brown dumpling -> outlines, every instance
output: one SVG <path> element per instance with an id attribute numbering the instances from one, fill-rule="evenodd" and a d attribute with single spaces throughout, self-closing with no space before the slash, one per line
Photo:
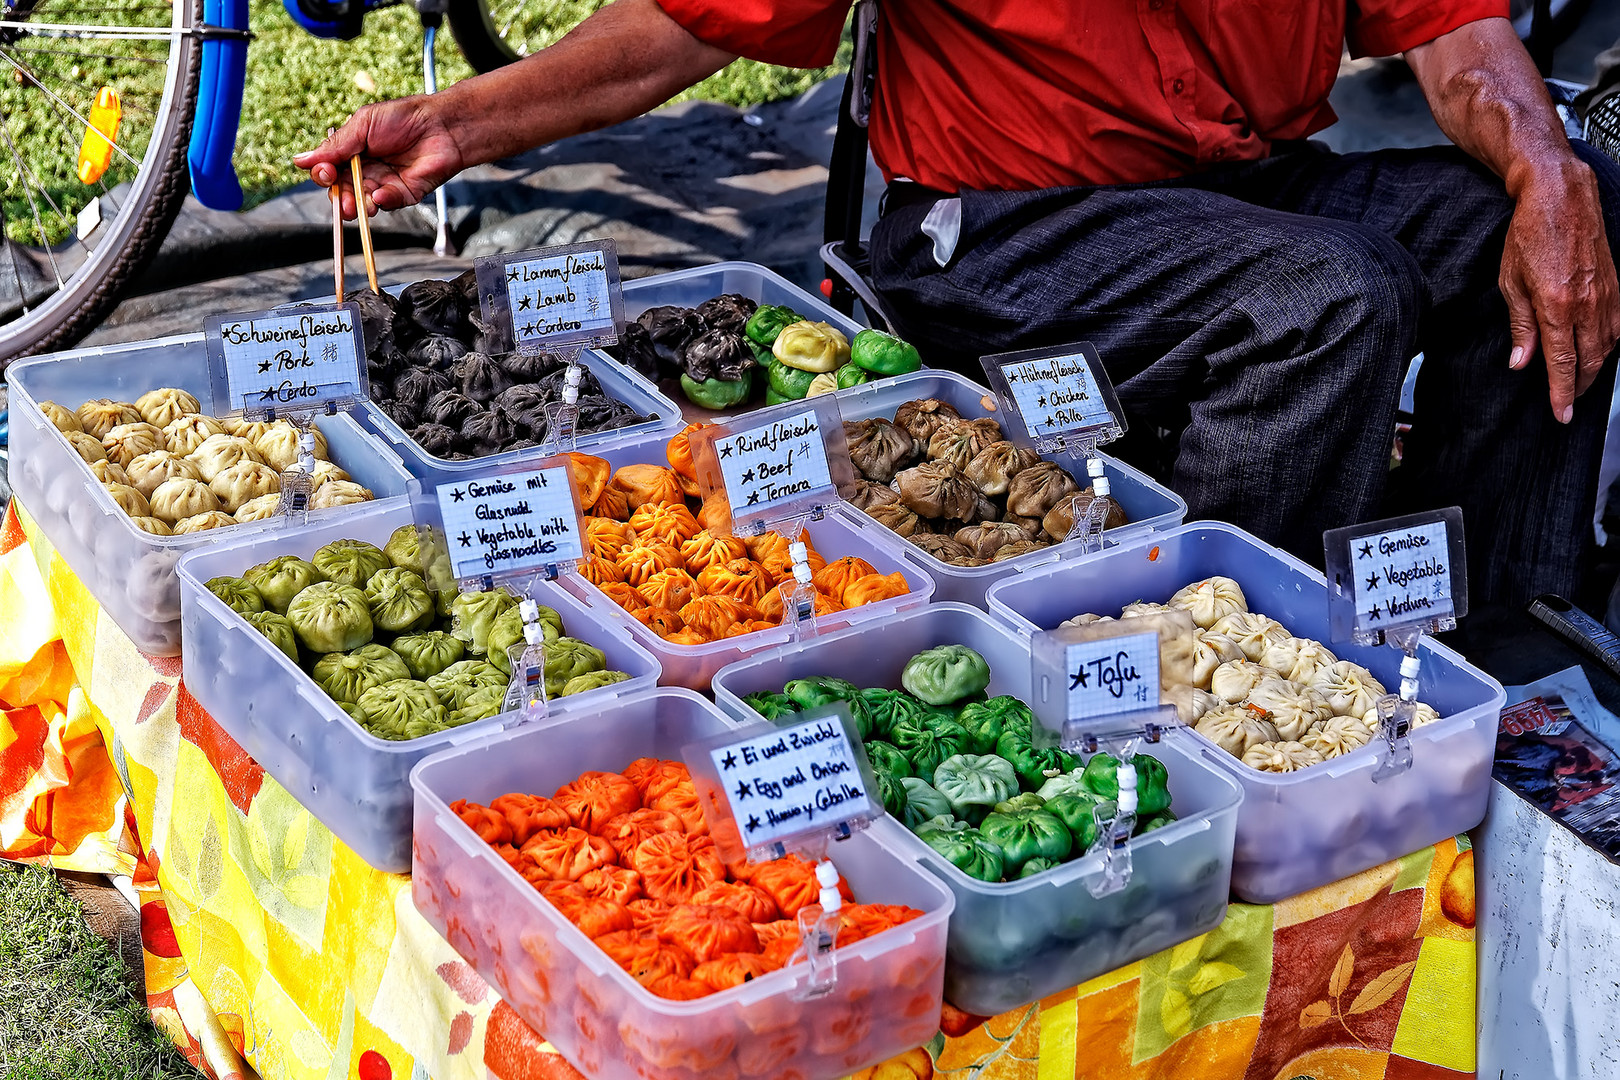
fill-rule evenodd
<path id="1" fill-rule="evenodd" d="M 1054 543 L 1061 543 L 1067 538 L 1076 517 L 1084 513 L 1095 499 L 1092 488 L 1088 487 L 1079 492 L 1062 499 L 1048 511 L 1042 520 L 1042 530 Z M 1104 531 L 1117 528 L 1129 522 L 1122 507 L 1110 496 L 1103 496 L 1104 515 L 1103 524 Z"/>
<path id="2" fill-rule="evenodd" d="M 908 434 L 914 441 L 926 445 L 940 425 L 948 420 L 960 420 L 960 415 L 956 409 L 947 403 L 936 399 L 920 399 L 902 404 L 896 411 L 894 423 Z"/>
<path id="3" fill-rule="evenodd" d="M 1043 519 L 1035 517 L 1023 517 L 1012 514 L 1004 514 L 1002 520 L 1020 527 L 1028 539 L 1043 539 L 1047 538 L 1043 525 Z"/>
<path id="4" fill-rule="evenodd" d="M 890 421 L 883 418 L 871 418 L 852 422 L 845 422 L 843 426 L 852 462 L 859 473 L 867 480 L 886 485 L 901 468 L 913 458 L 916 448 L 910 435 Z"/>
<path id="5" fill-rule="evenodd" d="M 1049 547 L 1048 543 L 1042 540 L 1019 540 L 999 547 L 989 560 L 993 562 L 1001 562 L 1016 558 L 1022 555 Z"/>
<path id="6" fill-rule="evenodd" d="M 1007 494 L 1007 512 L 1025 517 L 1043 517 L 1064 497 L 1080 491 L 1079 485 L 1069 473 L 1053 462 L 1042 461 L 1022 471 L 1012 478 Z"/>
<path id="7" fill-rule="evenodd" d="M 146 422 L 136 422 L 116 426 L 102 437 L 102 445 L 109 459 L 127 467 L 137 456 L 166 449 L 166 440 L 161 429 Z"/>
<path id="8" fill-rule="evenodd" d="M 920 520 L 917 514 L 902 502 L 898 501 L 874 507 L 868 513 L 872 520 L 894 532 L 902 538 L 912 538 L 919 530 Z M 924 534 L 929 530 L 923 529 Z"/>
<path id="9" fill-rule="evenodd" d="M 280 475 L 276 470 L 265 464 L 249 461 L 243 461 L 226 469 L 217 472 L 209 482 L 209 488 L 219 500 L 223 511 L 233 514 L 245 503 L 257 497 L 277 493 L 281 490 Z"/>
<path id="10" fill-rule="evenodd" d="M 948 535 L 927 533 L 914 535 L 909 538 L 912 544 L 937 559 L 948 562 L 953 558 L 970 557 L 974 554 L 965 544 Z"/>
<path id="11" fill-rule="evenodd" d="M 83 432 L 83 426 L 76 413 L 53 401 L 46 400 L 39 403 L 39 407 L 49 422 L 61 432 Z"/>
<path id="12" fill-rule="evenodd" d="M 848 500 L 852 506 L 864 512 L 869 512 L 876 507 L 899 501 L 899 495 L 886 483 L 880 484 L 861 479 L 855 481 L 855 488 Z"/>
<path id="13" fill-rule="evenodd" d="M 167 450 L 158 450 L 138 456 L 130 462 L 124 471 L 128 478 L 127 482 L 138 489 L 143 495 L 149 498 L 160 484 L 169 479 L 178 478 L 201 479 L 201 474 L 194 463 Z"/>
<path id="14" fill-rule="evenodd" d="M 968 553 L 963 555 L 957 556 L 942 560 L 949 565 L 961 567 L 976 567 L 986 565 L 991 562 Z"/>
<path id="15" fill-rule="evenodd" d="M 133 403 L 119 402 L 106 398 L 88 400 L 78 408 L 77 415 L 83 431 L 99 440 L 117 425 L 143 422 L 141 414 Z"/>
<path id="16" fill-rule="evenodd" d="M 1041 461 L 1039 454 L 1031 449 L 1020 447 L 1007 440 L 1001 440 L 985 446 L 964 468 L 965 475 L 986 495 L 1002 495 L 1006 493 L 1013 476 Z"/>
<path id="17" fill-rule="evenodd" d="M 946 460 L 927 462 L 897 474 L 894 482 L 902 503 L 919 515 L 928 518 L 948 518 L 961 521 L 977 521 L 985 519 L 975 515 L 981 504 L 989 505 L 982 495 L 966 478 L 958 467 Z"/>
<path id="18" fill-rule="evenodd" d="M 954 535 L 955 540 L 964 546 L 970 554 L 983 559 L 993 558 L 1002 547 L 1014 543 L 1029 543 L 1031 539 L 1019 525 L 1003 522 L 985 522 L 959 529 Z"/>
<path id="19" fill-rule="evenodd" d="M 160 388 L 148 392 L 136 400 L 135 405 L 143 420 L 161 430 L 174 420 L 185 414 L 201 412 L 199 400 L 188 392 L 177 388 Z"/>
<path id="20" fill-rule="evenodd" d="M 968 464 L 983 450 L 994 442 L 983 427 L 973 422 L 959 420 L 942 423 L 927 443 L 927 457 L 934 461 L 948 461 L 959 470 L 965 470 Z"/>
<path id="21" fill-rule="evenodd" d="M 163 427 L 163 431 L 168 450 L 183 457 L 194 453 L 209 436 L 225 434 L 225 428 L 214 418 L 198 413 L 190 413 L 178 417 Z"/>
<path id="22" fill-rule="evenodd" d="M 215 510 L 182 519 L 173 526 L 172 534 L 179 535 L 200 532 L 229 526 L 238 523 L 231 515 Z"/>

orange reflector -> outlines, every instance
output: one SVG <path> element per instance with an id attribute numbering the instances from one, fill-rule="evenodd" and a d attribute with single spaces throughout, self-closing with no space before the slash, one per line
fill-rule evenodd
<path id="1" fill-rule="evenodd" d="M 82 184 L 89 185 L 99 181 L 110 166 L 113 149 L 112 143 L 116 140 L 121 119 L 121 102 L 117 91 L 104 85 L 99 91 L 89 113 L 89 126 L 86 130 L 77 160 L 77 174 Z"/>

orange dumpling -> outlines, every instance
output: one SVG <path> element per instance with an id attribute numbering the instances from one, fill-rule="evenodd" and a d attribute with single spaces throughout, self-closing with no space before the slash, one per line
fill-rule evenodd
<path id="1" fill-rule="evenodd" d="M 731 513 L 729 503 L 722 492 L 712 492 L 703 502 L 696 516 L 702 528 L 716 534 L 722 534 L 730 531 L 731 523 Z"/>
<path id="2" fill-rule="evenodd" d="M 598 586 L 607 597 L 622 608 L 629 612 L 634 613 L 647 606 L 646 602 L 632 585 L 622 581 L 617 581 Z"/>
<path id="3" fill-rule="evenodd" d="M 659 929 L 659 940 L 679 945 L 700 964 L 726 953 L 757 953 L 760 949 L 758 939 L 749 920 L 727 907 L 689 903 L 675 906 Z"/>
<path id="4" fill-rule="evenodd" d="M 683 782 L 691 782 L 691 775 L 686 765 L 678 760 L 643 757 L 635 760 L 620 773 L 633 784 L 648 805 L 654 799 Z"/>
<path id="5" fill-rule="evenodd" d="M 646 839 L 661 832 L 685 832 L 683 821 L 672 811 L 641 808 L 615 817 L 604 824 L 599 833 L 621 852 L 629 852 Z"/>
<path id="6" fill-rule="evenodd" d="M 762 599 L 759 605 L 759 611 L 762 618 L 779 625 L 783 619 L 784 592 L 790 595 L 793 590 L 790 582 L 769 590 Z M 815 596 L 815 615 L 822 616 L 843 610 L 843 605 L 825 593 L 817 592 Z"/>
<path id="7" fill-rule="evenodd" d="M 633 542 L 635 536 L 627 523 L 604 517 L 589 517 L 585 519 L 586 546 L 592 556 L 613 560 L 619 551 Z"/>
<path id="8" fill-rule="evenodd" d="M 700 1000 L 714 992 L 708 983 L 689 978 L 671 975 L 657 978 L 645 983 L 647 991 L 665 1000 L 680 1001 Z"/>
<path id="9" fill-rule="evenodd" d="M 632 930 L 608 934 L 596 940 L 596 944 L 616 963 L 644 985 L 653 980 L 671 975 L 687 978 L 694 966 L 693 958 L 680 946 L 664 942 Z"/>
<path id="10" fill-rule="evenodd" d="M 757 609 L 733 597 L 724 595 L 698 596 L 679 611 L 687 630 L 697 632 L 707 641 L 717 640 L 725 636 L 726 630 L 738 621 L 747 621 L 757 615 Z"/>
<path id="11" fill-rule="evenodd" d="M 719 426 L 711 423 L 697 422 L 689 425 L 668 441 L 666 455 L 672 470 L 680 476 L 696 482 L 696 471 L 689 436 L 694 432 L 704 428 Z"/>
<path id="12" fill-rule="evenodd" d="M 590 515 L 623 522 L 627 521 L 631 511 L 627 495 L 624 491 L 614 487 L 610 483 L 588 510 Z"/>
<path id="13" fill-rule="evenodd" d="M 581 506 L 587 508 L 596 502 L 607 485 L 612 472 L 611 464 L 603 458 L 576 452 L 567 452 L 571 471 Z"/>
<path id="14" fill-rule="evenodd" d="M 501 796 L 492 801 L 490 808 L 504 815 L 512 830 L 512 843 L 520 849 L 532 836 L 541 831 L 570 827 L 572 823 L 567 813 L 548 798 L 522 793 L 510 793 Z"/>
<path id="15" fill-rule="evenodd" d="M 780 912 L 774 900 L 760 888 L 746 883 L 728 881 L 713 884 L 700 891 L 693 899 L 695 904 L 711 904 L 729 908 L 753 923 L 770 923 L 780 918 Z"/>
<path id="16" fill-rule="evenodd" d="M 593 555 L 579 563 L 578 568 L 581 577 L 598 587 L 622 581 L 622 576 L 617 566 L 611 559 Z"/>
<path id="17" fill-rule="evenodd" d="M 487 843 L 497 845 L 514 841 L 514 832 L 507 818 L 500 810 L 464 800 L 457 800 L 449 805 L 451 810 Z"/>
<path id="18" fill-rule="evenodd" d="M 573 923 L 588 937 L 594 939 L 612 933 L 633 930 L 633 919 L 624 904 L 602 897 L 588 894 L 582 895 L 571 888 L 543 890 L 543 895 L 566 918 Z"/>
<path id="19" fill-rule="evenodd" d="M 902 573 L 897 571 L 886 575 L 874 573 L 865 576 L 847 585 L 841 596 L 842 603 L 846 608 L 858 606 L 905 595 L 910 591 Z"/>
<path id="20" fill-rule="evenodd" d="M 750 559 L 734 559 L 721 564 L 710 565 L 697 576 L 697 585 L 704 594 L 730 596 L 752 606 L 757 605 L 764 594 L 774 584 L 762 565 Z"/>
<path id="21" fill-rule="evenodd" d="M 692 974 L 692 980 L 702 983 L 715 992 L 726 990 L 778 970 L 780 964 L 773 962 L 761 953 L 742 952 L 722 954 L 697 965 Z"/>
<path id="22" fill-rule="evenodd" d="M 638 539 L 635 544 L 620 551 L 615 561 L 625 582 L 633 586 L 638 586 L 646 582 L 658 571 L 682 566 L 679 551 L 667 542 L 656 539 L 644 541 Z"/>
<path id="23" fill-rule="evenodd" d="M 839 947 L 850 945 L 921 916 L 924 912 L 904 905 L 862 904 L 848 904 L 841 907 L 839 914 L 841 923 L 836 942 Z"/>
<path id="24" fill-rule="evenodd" d="M 739 637 L 765 629 L 773 629 L 780 625 L 758 620 L 747 620 L 737 622 L 728 627 L 723 636 L 727 638 Z"/>
<path id="25" fill-rule="evenodd" d="M 624 493 L 628 507 L 632 512 L 647 503 L 684 503 L 684 496 L 674 470 L 651 464 L 630 464 L 622 467 L 615 472 L 608 486 Z"/>
<path id="26" fill-rule="evenodd" d="M 620 774 L 600 771 L 586 771 L 576 780 L 560 787 L 553 797 L 553 802 L 567 814 L 574 826 L 596 834 L 610 820 L 620 814 L 631 812 L 642 807 L 642 796 L 633 783 Z"/>
<path id="27" fill-rule="evenodd" d="M 790 541 L 780 533 L 766 531 L 756 536 L 748 537 L 743 540 L 749 557 L 762 562 L 770 555 L 779 552 L 785 556 L 789 549 Z M 808 539 L 801 531 L 801 539 L 805 539 L 808 547 Z"/>
<path id="28" fill-rule="evenodd" d="M 636 509 L 631 515 L 629 524 L 639 538 L 655 538 L 663 540 L 678 548 L 701 530 L 696 519 L 683 503 L 647 503 Z"/>
<path id="29" fill-rule="evenodd" d="M 684 629 L 684 623 L 677 611 L 662 607 L 648 606 L 634 612 L 634 617 L 660 637 L 667 637 Z"/>
<path id="30" fill-rule="evenodd" d="M 668 644 L 684 646 L 697 646 L 709 643 L 711 639 L 698 630 L 688 627 L 679 631 L 664 635 L 664 639 Z"/>
<path id="31" fill-rule="evenodd" d="M 576 884 L 590 894 L 624 905 L 642 897 L 640 877 L 635 871 L 621 866 L 611 865 L 598 868 L 583 875 Z"/>
<path id="32" fill-rule="evenodd" d="M 733 536 L 716 536 L 705 529 L 700 531 L 680 546 L 680 552 L 688 571 L 694 574 L 700 573 L 710 566 L 724 563 L 733 559 L 746 557 L 747 549 L 743 541 Z"/>
<path id="33" fill-rule="evenodd" d="M 642 888 L 649 897 L 673 904 L 690 903 L 693 897 L 706 886 L 725 879 L 725 868 L 710 836 L 665 832 L 650 837 L 633 849 L 627 861 L 642 877 Z"/>
<path id="34" fill-rule="evenodd" d="M 521 852 L 539 876 L 555 881 L 576 881 L 586 873 L 599 867 L 614 864 L 618 854 L 610 843 L 579 828 L 570 827 L 565 829 L 551 830 L 538 833 L 523 846 Z"/>
<path id="35" fill-rule="evenodd" d="M 638 587 L 638 591 L 651 607 L 678 610 L 698 595 L 698 585 L 687 571 L 674 567 L 655 572 L 648 580 Z"/>
<path id="36" fill-rule="evenodd" d="M 856 556 L 845 556 L 826 564 L 821 570 L 814 572 L 813 583 L 816 589 L 841 600 L 846 586 L 862 577 L 877 573 L 876 569 L 867 561 Z"/>
<path id="37" fill-rule="evenodd" d="M 671 787 L 659 794 L 648 798 L 647 803 L 648 808 L 674 813 L 681 821 L 683 829 L 688 834 L 708 833 L 708 826 L 696 788 L 692 781 L 686 780 Z"/>
<path id="38" fill-rule="evenodd" d="M 751 876 L 749 883 L 765 892 L 775 902 L 785 918 L 796 918 L 801 907 L 819 902 L 819 889 L 813 865 L 794 856 L 790 855 L 758 867 Z"/>
<path id="39" fill-rule="evenodd" d="M 656 940 L 657 928 L 669 914 L 671 906 L 660 901 L 644 896 L 628 903 L 627 907 L 631 914 L 636 933 Z"/>

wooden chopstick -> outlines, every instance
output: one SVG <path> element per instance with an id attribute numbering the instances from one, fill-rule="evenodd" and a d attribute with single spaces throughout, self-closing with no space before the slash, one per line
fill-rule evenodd
<path id="1" fill-rule="evenodd" d="M 362 171 L 360 161 L 360 154 L 355 154 L 350 161 L 359 227 L 367 274 L 371 289 L 375 293 L 380 293 L 378 282 L 372 238 L 370 234 L 362 182 Z"/>
<path id="2" fill-rule="evenodd" d="M 344 300 L 344 259 L 343 222 L 341 210 L 341 184 L 335 181 L 329 189 L 329 195 L 332 209 L 333 231 L 334 286 L 335 300 L 341 304 Z M 328 129 L 328 138 L 334 133 L 335 129 Z"/>

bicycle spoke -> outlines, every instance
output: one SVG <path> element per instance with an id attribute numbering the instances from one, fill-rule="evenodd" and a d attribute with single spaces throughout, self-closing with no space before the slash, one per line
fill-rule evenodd
<path id="1" fill-rule="evenodd" d="M 102 40 L 164 40 L 183 35 L 183 31 L 169 27 L 109 27 L 90 24 L 37 22 L 28 20 L 15 22 L 0 22 L 0 26 L 15 26 L 20 29 L 25 29 L 29 35 L 57 38 L 76 38 Z"/>
<path id="2" fill-rule="evenodd" d="M 29 182 L 26 168 L 11 138 L 8 127 L 0 123 L 0 132 L 3 132 L 6 143 L 18 168 L 18 173 L 34 219 L 35 227 L 59 288 L 65 288 L 65 283 L 58 267 Z"/>
<path id="3" fill-rule="evenodd" d="M 34 78 L 35 85 L 44 93 L 69 113 L 85 128 L 93 128 L 88 120 L 42 82 Z M 0 58 L 27 77 L 33 79 L 33 73 L 4 50 L 0 50 Z M 110 147 L 132 165 L 139 169 L 140 161 L 132 156 L 115 141 L 108 139 Z"/>
<path id="4" fill-rule="evenodd" d="M 80 84 L 54 72 L 47 73 L 42 70 L 30 68 L 28 76 L 43 88 L 39 80 L 43 78 L 50 78 L 56 83 L 77 88 L 85 88 Z M 129 111 L 151 117 L 155 115 L 155 111 L 147 106 L 140 104 L 138 99 L 133 99 L 121 93 L 120 96 L 121 106 Z M 0 49 L 0 55 L 4 54 L 6 50 Z M 157 95 L 145 94 L 149 98 Z"/>
<path id="5" fill-rule="evenodd" d="M 0 111 L 0 133 L 4 138 L 25 179 L 25 184 L 31 181 L 54 213 L 65 219 L 72 217 L 56 201 L 51 195 L 48 188 L 39 178 L 38 174 L 28 168 L 17 148 L 4 113 Z M 75 243 L 87 248 L 89 247 L 78 237 L 76 228 L 72 235 Z"/>
<path id="6" fill-rule="evenodd" d="M 108 54 L 63 50 L 12 47 L 11 52 L 29 55 L 45 55 L 62 56 L 79 59 L 97 59 L 118 62 L 134 62 L 161 65 L 166 65 L 167 58 L 126 55 L 122 56 Z"/>

